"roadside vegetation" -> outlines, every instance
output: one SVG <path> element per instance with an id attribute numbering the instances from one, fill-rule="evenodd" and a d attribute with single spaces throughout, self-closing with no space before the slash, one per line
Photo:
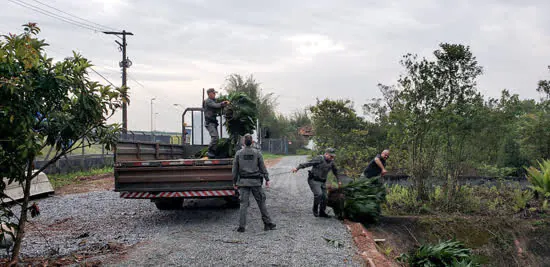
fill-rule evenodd
<path id="1" fill-rule="evenodd" d="M 384 179 L 386 186 L 385 201 L 381 204 L 382 216 L 378 224 L 369 226 L 378 238 L 387 239 L 386 243 L 379 245 L 379 250 L 395 261 L 400 254 L 403 263 L 413 266 L 474 266 L 478 264 L 500 266 L 512 263 L 522 266 L 536 266 L 548 261 L 550 244 L 548 238 L 550 216 L 548 199 L 550 195 L 550 155 L 550 81 L 533 81 L 533 88 L 541 96 L 537 99 L 526 99 L 503 89 L 499 98 L 484 97 L 478 90 L 477 81 L 484 70 L 467 45 L 442 43 L 431 57 L 422 58 L 413 54 L 406 54 L 400 62 L 403 72 L 395 85 L 378 85 L 382 98 L 369 100 L 362 107 L 364 116 L 360 116 L 353 107 L 355 103 L 348 99 L 322 99 L 309 108 L 317 150 L 310 154 L 320 154 L 325 147 L 337 148 L 337 164 L 348 177 L 356 180 L 373 157 L 387 147 L 392 151 L 386 168 L 390 171 Z M 430 262 L 439 254 L 452 254 L 446 264 Z M 465 254 L 466 250 L 477 260 L 468 265 L 470 258 L 462 259 L 457 256 Z M 471 183 L 467 178 L 482 179 L 485 183 Z M 330 186 L 336 187 L 334 177 L 330 177 Z M 446 241 L 455 238 L 458 243 Z"/>
<path id="2" fill-rule="evenodd" d="M 49 180 L 52 185 L 55 189 L 65 186 L 74 184 L 78 184 L 83 182 L 83 178 L 87 178 L 95 176 L 112 175 L 113 173 L 113 167 L 106 167 L 102 168 L 92 169 L 85 171 L 81 171 L 64 174 L 54 174 L 48 175 Z"/>

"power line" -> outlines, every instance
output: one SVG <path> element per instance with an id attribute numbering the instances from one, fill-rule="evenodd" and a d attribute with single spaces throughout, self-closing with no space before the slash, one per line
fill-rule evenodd
<path id="1" fill-rule="evenodd" d="M 111 85 L 116 88 L 118 86 L 116 86 L 110 81 L 101 74 L 92 68 L 90 67 L 91 70 L 102 78 L 106 81 Z"/>
<path id="2" fill-rule="evenodd" d="M 139 85 L 143 88 L 145 88 L 145 86 L 141 83 L 132 77 L 133 76 L 128 75 L 129 78 L 133 81 Z"/>
<path id="3" fill-rule="evenodd" d="M 9 1 L 20 6 L 33 10 L 47 16 L 60 20 L 73 25 L 76 26 L 89 30 L 91 30 L 95 32 L 102 31 L 102 30 L 93 26 L 73 20 L 56 14 L 46 10 L 40 9 L 42 8 L 27 3 L 22 1 L 14 0 L 7 0 Z"/>
<path id="4" fill-rule="evenodd" d="M 113 30 L 117 30 L 114 28 L 96 23 L 91 21 L 66 12 L 57 8 L 42 2 L 37 0 L 33 0 L 33 1 L 48 7 L 52 9 L 56 10 L 62 13 L 83 21 L 85 21 L 89 23 L 94 24 L 100 27 L 101 28 Z"/>

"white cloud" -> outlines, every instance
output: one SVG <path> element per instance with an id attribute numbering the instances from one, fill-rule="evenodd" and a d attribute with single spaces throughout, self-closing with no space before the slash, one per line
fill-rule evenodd
<path id="1" fill-rule="evenodd" d="M 134 62 L 129 71 L 132 103 L 129 108 L 129 126 L 133 129 L 149 129 L 149 102 L 151 97 L 158 97 L 158 129 L 178 131 L 180 111 L 173 107 L 174 103 L 199 107 L 203 88 L 222 86 L 226 76 L 234 72 L 254 75 L 264 88 L 279 95 L 280 112 L 288 113 L 314 103 L 316 98 L 351 98 L 359 106 L 379 94 L 376 83 L 392 84 L 402 70 L 399 61 L 403 55 L 410 52 L 429 57 L 441 42 L 456 42 L 469 45 L 486 72 L 479 80 L 479 89 L 488 96 L 498 96 L 501 89 L 508 88 L 524 97 L 537 97 L 536 81 L 550 77 L 546 67 L 550 62 L 550 19 L 544 12 L 550 9 L 550 3 L 542 0 L 511 1 L 507 0 L 465 1 L 441 1 L 433 0 L 347 1 L 343 4 L 332 1 L 172 1 L 155 2 L 142 0 L 104 0 L 82 1 L 55 0 L 47 3 L 68 12 L 103 25 L 133 32 L 134 36 L 128 37 L 128 57 Z M 121 59 L 114 37 L 82 29 L 12 4 L 8 2 L 0 20 L 1 31 L 17 32 L 24 22 L 35 21 L 44 29 L 40 36 L 53 46 L 47 49 L 59 59 L 76 49 L 97 65 L 96 69 L 116 84 L 120 84 L 120 69 L 117 64 Z"/>

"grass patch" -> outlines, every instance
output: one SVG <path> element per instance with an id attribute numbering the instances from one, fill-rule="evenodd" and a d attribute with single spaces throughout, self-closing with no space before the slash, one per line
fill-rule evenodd
<path id="1" fill-rule="evenodd" d="M 535 199 L 532 190 L 526 189 L 522 189 L 519 183 L 499 183 L 492 187 L 485 186 L 463 185 L 457 187 L 452 197 L 448 195 L 447 191 L 441 186 L 436 186 L 428 190 L 428 199 L 424 201 L 420 201 L 417 197 L 416 191 L 412 187 L 397 185 L 387 186 L 387 193 L 386 202 L 383 206 L 384 214 L 389 215 L 454 214 L 492 216 L 514 216 L 532 218 L 542 217 L 543 215 L 548 214 L 548 210 L 541 206 L 541 202 Z"/>
<path id="2" fill-rule="evenodd" d="M 312 153 L 312 151 L 308 149 L 302 148 L 300 148 L 296 150 L 296 155 L 306 155 L 310 156 Z"/>
<path id="3" fill-rule="evenodd" d="M 263 152 L 262 153 L 264 160 L 273 159 L 275 159 L 280 158 L 286 156 L 284 155 L 275 154 L 271 153 Z"/>
<path id="4" fill-rule="evenodd" d="M 93 169 L 86 171 L 81 171 L 64 174 L 54 174 L 48 175 L 49 180 L 54 188 L 55 189 L 68 185 L 73 184 L 77 184 L 81 182 L 81 178 L 86 177 L 105 174 L 113 173 L 113 167 L 106 167 L 104 168 Z"/>

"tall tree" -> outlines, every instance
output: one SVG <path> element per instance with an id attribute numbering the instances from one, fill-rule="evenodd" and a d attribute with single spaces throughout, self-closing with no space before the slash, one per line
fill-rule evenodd
<path id="1" fill-rule="evenodd" d="M 89 80 L 87 69 L 92 66 L 88 60 L 76 53 L 60 62 L 54 63 L 52 59 L 46 57 L 43 47 L 47 45 L 44 40 L 36 38 L 40 30 L 33 22 L 25 25 L 23 34 L 2 36 L 0 43 L 0 176 L 8 178 L 8 184 L 18 183 L 23 187 L 24 196 L 18 221 L 16 239 L 12 255 L 12 262 L 16 262 L 19 255 L 29 211 L 36 216 L 36 206 L 29 207 L 29 201 L 31 182 L 37 175 L 66 154 L 79 148 L 93 144 L 105 144 L 107 149 L 116 143 L 120 128 L 118 124 L 109 125 L 105 122 L 126 99 L 120 99 L 122 89 L 114 89 Z M 55 156 L 38 170 L 34 168 L 33 162 L 42 149 L 47 146 L 55 147 Z M 0 182 L 0 190 L 4 192 L 6 184 Z"/>
<path id="2" fill-rule="evenodd" d="M 436 120 L 441 134 L 443 149 L 442 154 L 445 163 L 437 172 L 448 179 L 449 189 L 453 189 L 458 177 L 464 171 L 470 153 L 475 153 L 475 151 L 468 151 L 468 143 L 476 134 L 480 128 L 477 120 L 482 116 L 480 112 L 483 106 L 483 98 L 477 90 L 477 77 L 482 74 L 483 70 L 478 64 L 477 60 L 468 47 L 460 44 L 452 44 L 442 43 L 439 50 L 433 51 L 436 58 L 433 67 L 433 79 L 435 91 L 434 99 L 437 107 Z"/>
<path id="3" fill-rule="evenodd" d="M 407 172 L 413 179 L 420 198 L 426 198 L 425 185 L 425 179 L 432 177 L 437 149 L 438 134 L 434 131 L 435 127 L 434 122 L 435 114 L 439 108 L 436 97 L 437 93 L 434 78 L 434 63 L 426 59 L 418 60 L 417 55 L 406 54 L 400 62 L 405 69 L 405 74 L 401 75 L 395 88 L 397 92 L 389 94 L 386 100 L 387 106 L 392 106 L 388 119 L 392 125 L 388 133 L 388 137 L 393 143 L 396 151 L 394 154 L 401 158 Z M 380 89 L 389 91 L 389 86 L 380 85 Z"/>
<path id="4" fill-rule="evenodd" d="M 545 99 L 549 101 L 550 101 L 550 80 L 540 80 L 538 83 L 537 91 L 542 94 L 543 94 Z M 548 66 L 549 71 L 550 70 L 550 66 Z"/>
<path id="5" fill-rule="evenodd" d="M 275 110 L 277 103 L 277 99 L 273 93 L 262 93 L 261 84 L 255 80 L 255 78 L 251 75 L 245 78 L 239 74 L 231 74 L 226 79 L 226 83 L 225 88 L 228 93 L 235 92 L 239 92 L 248 95 L 253 102 L 255 102 L 258 110 L 258 120 L 263 127 L 270 127 L 276 121 L 277 117 Z"/>

